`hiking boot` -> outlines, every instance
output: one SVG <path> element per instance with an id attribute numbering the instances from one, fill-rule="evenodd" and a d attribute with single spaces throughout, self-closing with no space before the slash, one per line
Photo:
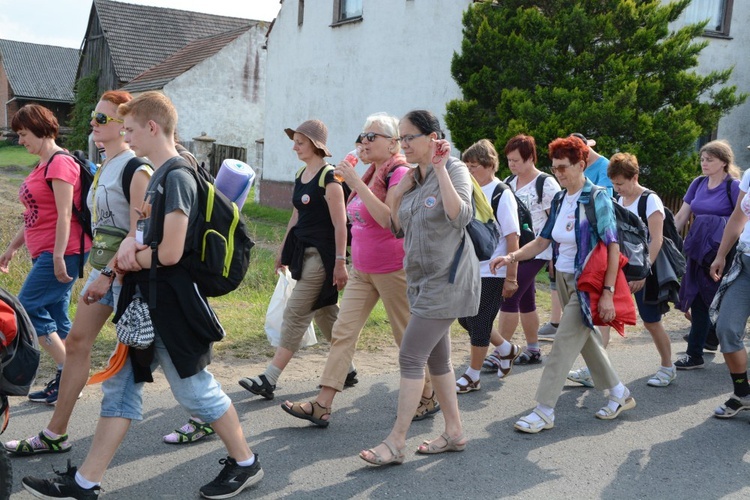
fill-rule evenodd
<path id="1" fill-rule="evenodd" d="M 200 488 L 200 495 L 205 498 L 212 499 L 223 499 L 230 498 L 238 494 L 245 489 L 257 483 L 263 478 L 264 474 L 259 462 L 258 455 L 254 454 L 255 462 L 250 466 L 241 466 L 232 458 L 220 459 L 218 462 L 224 466 L 217 477 L 214 480 Z"/>
<path id="2" fill-rule="evenodd" d="M 594 386 L 593 380 L 587 367 L 583 367 L 579 369 L 568 372 L 567 380 L 578 383 L 586 387 L 593 388 Z"/>
<path id="3" fill-rule="evenodd" d="M 554 340 L 557 328 L 549 322 L 546 322 L 539 328 L 538 333 L 538 338 L 541 340 L 546 340 L 550 341 Z"/>
<path id="4" fill-rule="evenodd" d="M 694 358 L 686 354 L 686 355 L 674 363 L 675 367 L 679 370 L 687 370 L 700 369 L 704 368 L 704 363 L 703 359 Z"/>
<path id="5" fill-rule="evenodd" d="M 28 399 L 33 402 L 41 402 L 50 404 L 54 404 L 57 400 L 59 388 L 59 384 L 62 371 L 58 370 L 55 377 L 47 383 L 44 389 L 29 394 Z M 50 403 L 47 401 L 53 401 Z"/>
<path id="6" fill-rule="evenodd" d="M 80 500 L 97 499 L 101 490 L 100 486 L 95 486 L 90 489 L 85 489 L 78 485 L 75 479 L 77 468 L 72 466 L 69 459 L 67 472 L 54 471 L 58 477 L 54 479 L 40 479 L 29 476 L 23 478 L 22 483 L 25 489 L 38 498 L 56 498 Z"/>

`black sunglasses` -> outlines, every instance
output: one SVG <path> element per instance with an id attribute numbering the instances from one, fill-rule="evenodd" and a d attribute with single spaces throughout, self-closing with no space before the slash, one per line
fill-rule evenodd
<path id="1" fill-rule="evenodd" d="M 123 123 L 123 120 L 118 118 L 112 117 L 100 112 L 92 111 L 91 118 L 94 119 L 97 124 L 101 125 L 105 125 L 111 121 L 114 121 L 119 123 Z"/>
<path id="2" fill-rule="evenodd" d="M 376 137 L 381 137 L 389 139 L 393 138 L 391 137 L 383 134 L 371 132 L 367 133 L 361 133 L 359 136 L 359 142 L 360 142 L 366 138 L 368 142 L 372 142 L 374 141 Z"/>

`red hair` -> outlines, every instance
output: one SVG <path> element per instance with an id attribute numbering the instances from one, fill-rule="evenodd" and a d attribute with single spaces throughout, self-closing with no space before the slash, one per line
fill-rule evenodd
<path id="1" fill-rule="evenodd" d="M 38 138 L 56 138 L 58 134 L 59 128 L 58 120 L 52 112 L 47 108 L 37 104 L 27 104 L 21 108 L 13 115 L 11 127 L 14 132 L 18 132 L 24 128 Z"/>
<path id="2" fill-rule="evenodd" d="M 517 150 L 524 161 L 528 161 L 530 157 L 533 159 L 533 163 L 536 164 L 538 159 L 537 156 L 536 145 L 534 137 L 522 134 L 518 134 L 509 140 L 505 147 L 504 151 L 506 156 L 512 152 Z"/>
<path id="3" fill-rule="evenodd" d="M 549 145 L 549 159 L 560 159 L 567 158 L 572 165 L 582 161 L 587 164 L 589 151 L 588 146 L 580 139 L 573 136 L 563 138 L 558 138 L 552 141 Z"/>
<path id="4" fill-rule="evenodd" d="M 133 98 L 129 92 L 120 90 L 111 90 L 106 92 L 101 96 L 100 100 L 109 102 L 117 106 L 123 104 L 132 100 Z"/>

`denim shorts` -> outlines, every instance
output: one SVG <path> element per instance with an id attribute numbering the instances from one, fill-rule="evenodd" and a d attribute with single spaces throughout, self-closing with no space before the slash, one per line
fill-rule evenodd
<path id="1" fill-rule="evenodd" d="M 121 282 L 116 278 L 112 283 L 108 292 L 97 302 L 113 309 L 115 309 L 117 304 L 122 287 Z M 87 289 L 93 281 L 94 282 L 100 275 L 102 271 L 92 268 L 90 271 L 89 276 L 79 295 L 81 297 L 83 297 Z"/>
<path id="2" fill-rule="evenodd" d="M 175 399 L 186 409 L 191 416 L 197 417 L 206 422 L 211 423 L 222 417 L 231 406 L 231 399 L 222 391 L 221 386 L 211 373 L 204 369 L 190 377 L 182 379 L 177 372 L 162 340 L 157 332 L 154 341 L 155 354 L 152 369 L 161 366 Z M 100 416 L 105 417 L 116 417 L 142 421 L 142 395 L 144 383 L 135 383 L 130 357 L 128 357 L 125 364 L 117 374 L 103 382 L 102 387 L 103 396 Z"/>
<path id="3" fill-rule="evenodd" d="M 639 316 L 644 323 L 657 323 L 662 320 L 662 315 L 659 311 L 659 306 L 655 304 L 647 304 L 644 302 L 645 286 L 640 291 L 634 294 L 635 300 L 637 305 Z"/>
<path id="4" fill-rule="evenodd" d="M 52 252 L 43 252 L 37 257 L 32 260 L 32 266 L 18 295 L 18 299 L 24 307 L 36 331 L 38 336 L 45 336 L 56 332 L 61 339 L 65 339 L 72 326 L 69 315 L 69 306 L 71 294 L 75 279 L 67 283 L 60 283 L 55 276 Z M 64 259 L 68 275 L 77 279 L 81 259 L 86 260 L 88 253 L 82 256 L 78 254 L 74 255 L 66 255 Z"/>

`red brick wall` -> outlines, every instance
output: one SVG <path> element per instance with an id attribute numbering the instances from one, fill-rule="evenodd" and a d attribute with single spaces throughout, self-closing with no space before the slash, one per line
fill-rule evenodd
<path id="1" fill-rule="evenodd" d="M 0 60 L 0 105 L 4 106 L 0 113 L 0 128 L 10 127 L 11 116 L 8 112 L 5 103 L 12 98 L 11 91 L 4 68 Z"/>
<path id="2" fill-rule="evenodd" d="M 288 182 L 283 182 L 260 180 L 260 204 L 264 206 L 269 206 L 274 208 L 291 209 L 293 205 L 291 201 L 294 183 Z"/>

